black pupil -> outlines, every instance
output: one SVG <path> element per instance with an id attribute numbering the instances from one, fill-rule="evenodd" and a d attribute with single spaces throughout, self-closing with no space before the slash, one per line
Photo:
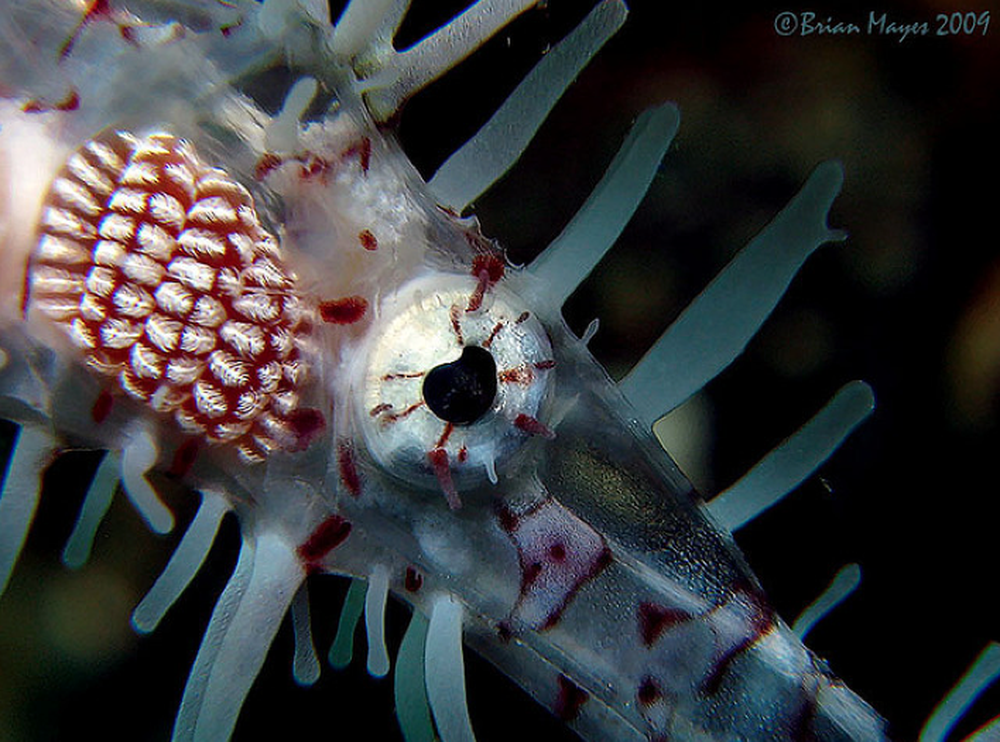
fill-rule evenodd
<path id="1" fill-rule="evenodd" d="M 450 363 L 441 364 L 427 373 L 423 385 L 423 399 L 431 411 L 441 419 L 456 424 L 468 424 L 474 422 L 487 412 L 492 405 L 497 391 L 497 378 L 496 363 L 488 350 L 477 346 L 465 346 L 460 358 Z"/>

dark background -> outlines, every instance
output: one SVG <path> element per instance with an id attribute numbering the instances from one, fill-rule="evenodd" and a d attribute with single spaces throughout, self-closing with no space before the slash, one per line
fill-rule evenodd
<path id="1" fill-rule="evenodd" d="M 638 112 L 668 99 L 681 106 L 682 127 L 641 209 L 615 248 L 567 305 L 568 321 L 579 333 L 595 315 L 602 325 L 590 348 L 618 379 L 727 260 L 785 204 L 819 161 L 839 157 L 848 173 L 830 223 L 851 233 L 848 243 L 824 247 L 808 262 L 775 314 L 741 359 L 711 383 L 689 412 L 705 433 L 680 464 L 708 495 L 726 487 L 854 377 L 871 382 L 879 402 L 875 414 L 801 491 L 740 532 L 737 539 L 781 614 L 790 621 L 846 562 L 860 562 L 864 577 L 859 591 L 813 632 L 808 642 L 848 683 L 890 720 L 894 739 L 912 740 L 935 704 L 988 641 L 997 639 L 996 544 L 1000 510 L 995 472 L 1000 381 L 1000 255 L 996 225 L 1000 10 L 979 0 L 807 6 L 747 3 L 740 9 L 634 0 L 630 20 L 565 97 L 517 168 L 475 207 L 486 233 L 506 245 L 513 262 L 526 262 L 556 236 L 602 173 Z M 57 561 L 94 458 L 77 453 L 59 465 L 61 487 L 48 493 L 0 614 L 0 740 L 32 742 L 94 736 L 118 740 L 166 740 L 206 619 L 235 559 L 236 527 L 229 523 L 206 571 L 152 638 L 136 638 L 127 627 L 127 614 L 165 562 L 175 540 L 150 536 L 127 506 L 116 501 L 87 569 L 71 575 Z M 425 176 L 476 130 L 543 52 L 576 24 L 592 3 L 549 0 L 547 7 L 529 12 L 455 73 L 415 98 L 402 118 L 401 141 Z M 327 670 L 315 688 L 299 690 L 290 679 L 291 637 L 285 627 L 243 712 L 235 739 L 397 739 L 389 681 L 372 681 L 358 665 L 343 674 Z M 573 739 L 547 714 L 475 657 L 467 657 L 473 723 L 480 740 Z M 867 34 L 780 37 L 773 28 L 777 13 L 807 11 L 864 27 L 870 10 L 902 23 L 927 21 L 929 36 L 905 39 Z M 344 581 L 322 577 L 311 582 L 317 643 L 325 652 L 336 624 Z M 465 4 L 417 0 L 401 33 L 404 47 L 443 22 Z M 994 10 L 987 35 L 936 37 L 937 13 Z M 972 709 L 953 739 L 1000 713 L 1000 691 L 991 691 Z M 408 612 L 395 603 L 389 611 L 397 643 Z"/>

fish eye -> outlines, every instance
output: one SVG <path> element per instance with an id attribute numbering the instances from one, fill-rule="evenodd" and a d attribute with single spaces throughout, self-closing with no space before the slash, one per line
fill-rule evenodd
<path id="1" fill-rule="evenodd" d="M 500 284 L 491 286 L 484 298 L 480 281 L 469 275 L 440 274 L 415 280 L 383 300 L 361 364 L 363 371 L 356 385 L 354 417 L 370 455 L 388 473 L 422 487 L 442 489 L 453 509 L 461 504 L 458 492 L 490 482 L 496 484 L 515 454 L 535 436 L 552 437 L 546 420 L 556 374 L 551 344 L 542 325 L 515 294 Z"/>

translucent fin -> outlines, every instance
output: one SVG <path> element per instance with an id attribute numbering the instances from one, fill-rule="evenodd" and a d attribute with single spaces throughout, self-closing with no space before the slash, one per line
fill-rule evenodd
<path id="1" fill-rule="evenodd" d="M 367 667 L 369 673 L 376 677 L 383 677 L 389 672 L 390 664 L 384 631 L 385 613 L 388 591 L 388 570 L 382 565 L 377 564 L 369 578 L 365 602 L 365 622 L 368 646 Z"/>
<path id="2" fill-rule="evenodd" d="M 293 663 L 293 676 L 297 684 L 301 686 L 311 686 L 317 681 L 320 675 L 320 665 L 316 652 L 311 629 L 310 610 L 307 583 L 303 583 L 296 594 L 291 606 L 291 616 L 294 636 L 295 648 Z"/>
<path id="3" fill-rule="evenodd" d="M 941 701 L 928 719 L 920 733 L 919 742 L 943 742 L 952 726 L 959 720 L 978 695 L 1000 675 L 1000 643 L 991 642 L 979 655 L 958 682 Z"/>
<path id="4" fill-rule="evenodd" d="M 12 452 L 0 496 L 0 596 L 4 592 L 21 551 L 35 515 L 41 491 L 43 473 L 55 449 L 55 440 L 43 429 L 31 427 L 21 427 Z"/>
<path id="5" fill-rule="evenodd" d="M 997 742 L 1000 738 L 1000 716 L 997 716 L 982 726 L 970 735 L 964 742 Z"/>
<path id="6" fill-rule="evenodd" d="M 409 5 L 409 1 L 391 0 L 352 0 L 337 21 L 331 44 L 331 49 L 335 56 L 346 63 L 369 52 L 373 46 L 380 43 L 387 47 Z"/>
<path id="7" fill-rule="evenodd" d="M 843 182 L 843 168 L 839 162 L 828 161 L 817 167 L 801 190 L 775 219 L 741 251 L 677 319 L 619 385 L 645 423 L 651 426 L 658 418 L 675 408 L 714 377 L 738 356 L 774 308 L 798 270 L 810 254 L 821 244 L 846 238 L 843 232 L 829 230 L 826 225 L 827 213 Z"/>
<path id="8" fill-rule="evenodd" d="M 300 121 L 316 94 L 318 87 L 316 80 L 310 77 L 305 77 L 297 81 L 286 96 L 281 110 L 266 128 L 265 145 L 270 151 L 281 152 L 293 152 L 299 149 L 299 131 Z"/>
<path id="9" fill-rule="evenodd" d="M 396 707 L 396 713 L 405 742 L 435 742 L 434 728 L 431 719 L 424 674 L 424 649 L 429 623 L 426 617 L 415 610 L 401 644 L 397 656 L 394 678 L 394 692 Z"/>
<path id="10" fill-rule="evenodd" d="M 250 582 L 254 565 L 254 545 L 247 541 L 243 541 L 235 570 L 216 604 L 188 679 L 173 730 L 172 742 L 189 742 L 195 739 L 196 725 L 200 714 L 212 668 L 237 610 Z"/>
<path id="11" fill-rule="evenodd" d="M 874 396 L 870 387 L 862 381 L 854 381 L 844 386 L 827 405 L 801 428 L 768 454 L 743 477 L 708 503 L 706 507 L 719 524 L 734 532 L 781 500 L 817 469 L 842 443 L 855 427 L 868 417 L 874 407 Z"/>
<path id="12" fill-rule="evenodd" d="M 356 629 L 365 606 L 367 587 L 365 580 L 352 579 L 344 601 L 335 638 L 328 655 L 328 663 L 336 669 L 346 668 L 352 662 Z"/>
<path id="13" fill-rule="evenodd" d="M 434 33 L 407 50 L 393 55 L 385 64 L 385 68 L 374 77 L 369 85 L 365 85 L 369 107 L 376 120 L 385 121 L 393 116 L 405 100 L 462 61 L 518 15 L 534 5 L 539 0 L 481 0 Z"/>
<path id="14" fill-rule="evenodd" d="M 161 534 L 170 533 L 174 524 L 173 515 L 160 498 L 145 476 L 158 460 L 159 450 L 151 433 L 143 427 L 138 427 L 132 432 L 123 449 L 121 459 L 121 476 L 125 491 L 130 501 L 152 530 Z"/>
<path id="15" fill-rule="evenodd" d="M 795 620 L 792 626 L 793 632 L 797 634 L 800 639 L 804 639 L 814 626 L 855 591 L 861 580 L 861 571 L 859 565 L 855 563 L 845 565 L 839 570 L 823 593 L 814 600 Z"/>
<path id="16" fill-rule="evenodd" d="M 249 578 L 234 610 L 228 611 L 229 616 L 219 617 L 219 605 L 214 612 L 205 641 L 212 638 L 216 644 L 210 650 L 214 660 L 203 664 L 200 650 L 189 683 L 194 680 L 199 692 L 197 709 L 193 714 L 185 710 L 188 700 L 188 688 L 182 701 L 181 716 L 189 726 L 180 728 L 182 736 L 175 735 L 175 740 L 191 740 L 195 742 L 216 742 L 229 739 L 244 701 L 261 668 L 274 637 L 305 575 L 296 553 L 280 537 L 265 532 L 259 536 L 252 559 L 253 563 Z M 213 634 L 211 625 L 218 620 L 225 624 L 218 633 Z M 199 670 L 208 675 L 203 681 L 197 674 Z"/>
<path id="17" fill-rule="evenodd" d="M 111 504 L 120 479 L 120 459 L 116 453 L 107 451 L 95 473 L 84 499 L 77 521 L 62 553 L 62 561 L 69 569 L 78 569 L 85 565 L 89 559 L 96 533 Z"/>
<path id="18" fill-rule="evenodd" d="M 679 126 L 680 115 L 676 106 L 670 103 L 643 111 L 604 176 L 584 205 L 556 239 L 537 257 L 527 270 L 546 281 L 547 292 L 560 306 L 589 274 L 614 243 L 632 216 L 648 189 L 663 157 Z"/>
<path id="19" fill-rule="evenodd" d="M 462 648 L 462 608 L 456 599 L 447 594 L 437 598 L 433 603 L 425 647 L 425 671 L 427 694 L 437 728 L 442 742 L 473 742 L 475 738 L 472 728 L 467 705 Z"/>
<path id="20" fill-rule="evenodd" d="M 230 509 L 223 495 L 204 490 L 199 509 L 160 576 L 133 612 L 131 620 L 134 629 L 140 633 L 150 633 L 155 629 L 166 613 L 188 586 L 201 567 L 210 552 L 224 515 Z"/>
<path id="21" fill-rule="evenodd" d="M 438 203 L 450 207 L 459 213 L 505 174 L 522 154 L 558 100 L 590 60 L 617 31 L 625 21 L 627 10 L 622 0 L 605 0 L 594 8 L 584 21 L 561 42 L 544 56 L 476 135 L 452 155 L 438 170 L 428 184 Z"/>

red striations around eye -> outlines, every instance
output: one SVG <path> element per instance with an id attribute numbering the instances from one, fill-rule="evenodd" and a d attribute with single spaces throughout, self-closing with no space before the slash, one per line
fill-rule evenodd
<path id="1" fill-rule="evenodd" d="M 76 151 L 56 178 L 44 204 L 37 243 L 28 261 L 28 304 L 59 325 L 83 353 L 86 364 L 97 373 L 114 377 L 125 392 L 162 413 L 172 415 L 184 431 L 216 443 L 230 444 L 249 462 L 261 461 L 270 451 L 301 448 L 306 420 L 299 411 L 299 398 L 308 370 L 302 352 L 311 322 L 296 292 L 296 277 L 286 268 L 280 247 L 259 223 L 250 194 L 221 171 L 205 166 L 187 143 L 164 134 L 140 138 L 120 132 L 101 136 Z"/>

